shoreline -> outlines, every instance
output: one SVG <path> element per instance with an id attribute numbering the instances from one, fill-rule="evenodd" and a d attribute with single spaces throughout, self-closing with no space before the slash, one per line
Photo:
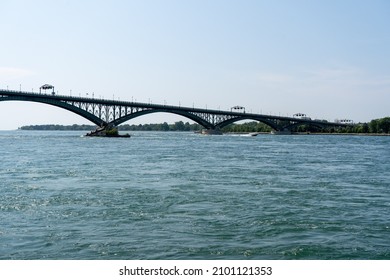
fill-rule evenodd
<path id="1" fill-rule="evenodd" d="M 302 132 L 304 133 L 294 133 L 291 135 L 329 135 L 344 136 L 342 135 L 351 136 L 390 136 L 390 134 L 380 133 L 306 133 Z"/>
<path id="2" fill-rule="evenodd" d="M 390 136 L 390 134 L 382 133 L 342 133 L 336 132 L 332 133 L 326 132 L 294 132 L 290 134 L 285 134 L 288 135 L 327 135 L 344 136 L 342 135 L 349 136 Z M 0 130 L 1 131 L 86 131 L 88 130 L 76 129 L 73 130 L 69 129 L 25 129 L 17 128 L 19 129 L 4 130 Z M 255 131 L 251 132 L 222 132 L 223 134 L 230 135 L 250 135 L 248 134 L 264 135 L 271 134 L 271 132 L 258 132 Z M 191 132 L 195 133 L 198 131 L 191 131 L 193 130 L 187 131 L 182 131 L 178 130 L 174 131 L 152 130 L 148 130 L 151 132 Z M 147 132 L 149 131 L 141 130 L 132 130 L 130 131 L 124 130 L 120 132 L 133 132 L 140 131 Z"/>
<path id="3" fill-rule="evenodd" d="M 317 133 L 311 132 L 294 132 L 290 134 L 283 134 L 286 135 L 327 135 L 344 136 L 342 135 L 349 136 L 390 136 L 390 134 L 380 133 L 327 133 L 315 132 Z M 222 134 L 230 135 L 228 134 L 237 135 L 248 135 L 253 133 L 265 135 L 270 134 L 271 136 L 271 133 L 269 132 L 229 132 L 225 133 Z"/>

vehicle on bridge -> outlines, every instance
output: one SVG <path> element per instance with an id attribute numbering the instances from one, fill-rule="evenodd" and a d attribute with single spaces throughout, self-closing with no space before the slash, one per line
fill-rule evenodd
<path id="1" fill-rule="evenodd" d="M 297 113 L 292 116 L 295 118 L 297 118 L 306 120 L 310 120 L 312 119 L 305 114 L 301 113 Z"/>

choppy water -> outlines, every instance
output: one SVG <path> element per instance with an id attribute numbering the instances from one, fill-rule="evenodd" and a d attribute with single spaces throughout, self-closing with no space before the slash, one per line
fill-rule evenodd
<path id="1" fill-rule="evenodd" d="M 390 137 L 324 136 L 283 136 L 261 135 L 254 137 L 226 136 L 204 136 L 188 133 L 134 132 L 131 139 L 82 138 L 79 132 L 50 132 L 2 131 L 0 137 L 0 259 L 390 259 Z"/>

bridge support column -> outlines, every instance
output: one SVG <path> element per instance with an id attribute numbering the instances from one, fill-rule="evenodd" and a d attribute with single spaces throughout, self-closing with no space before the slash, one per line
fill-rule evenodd
<path id="1" fill-rule="evenodd" d="M 96 130 L 86 134 L 86 136 L 91 137 L 130 137 L 130 135 L 128 134 L 120 135 L 117 127 L 111 124 L 107 124 L 100 127 L 97 127 Z"/>

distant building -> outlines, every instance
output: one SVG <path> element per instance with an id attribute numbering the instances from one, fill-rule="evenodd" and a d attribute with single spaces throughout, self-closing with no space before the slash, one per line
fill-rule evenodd
<path id="1" fill-rule="evenodd" d="M 352 124 L 354 123 L 353 120 L 347 119 L 340 119 L 342 120 L 337 119 L 336 118 L 335 123 L 346 124 Z"/>
<path id="2" fill-rule="evenodd" d="M 236 111 L 240 111 L 240 110 L 244 112 L 245 114 L 245 107 L 237 105 L 238 106 L 231 107 L 231 111 L 235 110 Z"/>
<path id="3" fill-rule="evenodd" d="M 54 95 L 55 93 L 54 88 L 55 87 L 49 84 L 45 84 L 41 86 L 40 89 L 40 95 L 42 92 L 41 93 L 42 89 L 45 90 L 45 94 L 47 89 L 52 90 L 52 92 L 50 92 Z"/>

